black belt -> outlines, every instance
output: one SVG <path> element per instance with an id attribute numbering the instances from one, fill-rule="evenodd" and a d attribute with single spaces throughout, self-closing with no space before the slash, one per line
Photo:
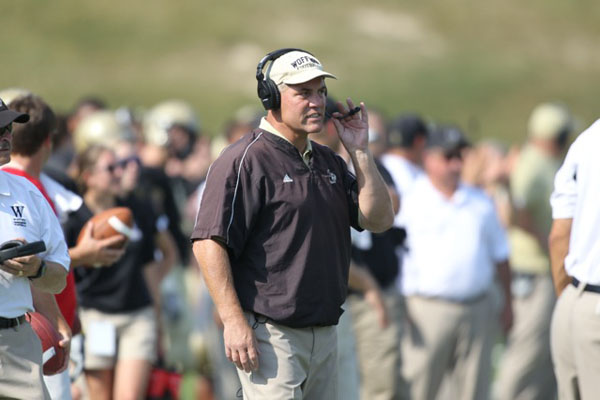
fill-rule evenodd
<path id="1" fill-rule="evenodd" d="M 585 285 L 583 290 L 585 291 L 597 293 L 600 293 L 600 285 L 584 284 Z M 576 287 L 580 287 L 579 286 L 581 282 L 575 278 L 573 276 L 572 280 L 572 284 Z"/>
<path id="2" fill-rule="evenodd" d="M 21 316 L 14 318 L 6 318 L 0 317 L 0 329 L 6 329 L 14 327 L 24 323 L 26 320 L 25 315 L 21 315 Z"/>

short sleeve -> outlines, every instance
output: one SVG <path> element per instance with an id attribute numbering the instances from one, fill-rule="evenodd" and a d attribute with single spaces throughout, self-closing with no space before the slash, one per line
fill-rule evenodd
<path id="1" fill-rule="evenodd" d="M 538 186 L 535 180 L 535 176 L 531 172 L 531 168 L 527 165 L 521 163 L 514 172 L 510 175 L 510 188 L 513 205 L 518 209 L 530 208 L 533 205 L 537 204 L 535 200 L 536 193 L 539 193 Z"/>
<path id="2" fill-rule="evenodd" d="M 58 218 L 46 200 L 40 195 L 32 198 L 39 203 L 38 206 L 40 221 L 41 235 L 40 240 L 43 240 L 46 246 L 46 251 L 40 255 L 47 261 L 54 262 L 60 264 L 68 271 L 70 266 L 70 258 L 64 235 Z"/>
<path id="3" fill-rule="evenodd" d="M 130 197 L 124 205 L 132 208 L 135 215 L 136 224 L 142 232 L 141 248 L 139 256 L 140 257 L 139 262 L 144 265 L 146 265 L 155 260 L 156 241 L 156 236 L 159 231 L 158 226 L 158 219 L 152 208 L 152 204 L 146 201 L 137 201 L 134 197 Z M 143 214 L 136 211 L 135 209 L 144 210 Z"/>
<path id="4" fill-rule="evenodd" d="M 490 198 L 488 206 L 486 219 L 487 223 L 487 229 L 484 231 L 489 235 L 488 239 L 488 243 L 490 247 L 490 253 L 494 262 L 501 262 L 507 260 L 509 257 L 509 244 L 506 232 L 500 221 L 498 214 L 491 199 Z"/>
<path id="5" fill-rule="evenodd" d="M 550 199 L 553 219 L 559 219 L 572 218 L 575 212 L 577 197 L 577 178 L 578 142 L 575 142 L 569 150 L 563 164 L 560 168 L 555 176 L 554 183 L 554 189 Z"/>
<path id="6" fill-rule="evenodd" d="M 213 239 L 221 241 L 237 256 L 241 253 L 260 207 L 260 184 L 254 183 L 251 174 L 252 168 L 247 164 L 251 163 L 243 157 L 237 158 L 228 157 L 228 153 L 223 153 L 213 164 L 210 168 L 200 202 L 191 240 L 206 239 Z"/>

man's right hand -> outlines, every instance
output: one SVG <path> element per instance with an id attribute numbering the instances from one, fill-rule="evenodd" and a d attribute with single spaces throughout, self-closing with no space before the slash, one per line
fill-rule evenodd
<path id="1" fill-rule="evenodd" d="M 258 369 L 259 365 L 258 358 L 258 344 L 253 330 L 243 316 L 224 323 L 224 339 L 225 351 L 227 359 L 234 363 L 238 368 L 243 370 L 247 373 Z"/>

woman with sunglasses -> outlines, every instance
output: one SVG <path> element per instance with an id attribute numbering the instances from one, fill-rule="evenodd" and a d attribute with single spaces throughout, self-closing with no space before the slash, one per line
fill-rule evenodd
<path id="1" fill-rule="evenodd" d="M 145 279 L 145 271 L 172 261 L 169 257 L 156 262 L 154 255 L 157 234 L 156 222 L 151 209 L 124 192 L 122 182 L 128 179 L 134 182 L 135 174 L 124 174 L 129 163 L 119 163 L 113 150 L 99 146 L 92 146 L 79 155 L 76 165 L 76 180 L 83 196 L 85 205 L 65 228 L 65 235 L 70 244 L 75 242 L 84 224 L 94 215 L 113 207 L 124 206 L 132 210 L 135 222 L 133 235 L 126 240 L 123 257 L 112 266 L 77 268 L 76 279 L 84 335 L 84 370 L 89 394 L 92 399 L 128 398 L 142 398 L 145 393 L 151 368 L 157 353 L 157 325 L 152 296 Z"/>

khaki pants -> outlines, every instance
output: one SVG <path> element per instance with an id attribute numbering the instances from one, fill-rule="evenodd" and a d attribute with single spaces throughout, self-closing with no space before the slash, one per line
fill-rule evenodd
<path id="1" fill-rule="evenodd" d="M 29 399 L 51 399 L 43 382 L 42 367 L 42 349 L 40 341 L 28 322 L 15 327 L 0 330 L 0 398 Z"/>
<path id="2" fill-rule="evenodd" d="M 345 311 L 341 316 L 336 327 L 337 345 L 337 378 L 338 400 L 359 400 L 359 378 L 358 363 L 356 353 L 356 348 L 355 337 L 352 326 L 353 317 L 349 309 L 348 301 L 341 306 Z"/>
<path id="3" fill-rule="evenodd" d="M 247 373 L 239 369 L 237 370 L 242 386 L 244 400 L 315 399 L 337 399 L 337 342 L 335 326 L 303 328 L 291 328 L 269 322 L 258 324 L 253 314 L 245 313 L 249 323 L 253 327 L 258 342 L 259 356 L 259 370 Z"/>
<path id="4" fill-rule="evenodd" d="M 533 277 L 516 277 L 518 284 L 525 289 L 521 296 L 517 291 L 513 291 L 513 304 L 514 322 L 508 337 L 506 346 L 495 382 L 495 390 L 498 400 L 538 400 L 555 399 L 556 385 L 550 351 L 550 323 L 555 301 L 554 287 L 549 275 L 541 274 Z"/>
<path id="5" fill-rule="evenodd" d="M 412 296 L 405 299 L 408 323 L 402 336 L 401 347 L 403 360 L 402 373 L 408 383 L 411 398 L 421 400 L 434 400 L 440 387 L 442 380 L 447 373 L 453 389 L 456 393 L 454 398 L 464 400 L 472 399 L 476 400 L 488 398 L 491 363 L 491 351 L 496 318 L 490 295 L 486 295 L 470 303 L 459 303 L 436 299 Z"/>
<path id="6" fill-rule="evenodd" d="M 45 375 L 43 376 L 44 382 L 52 400 L 72 400 L 71 389 L 71 381 L 68 367 L 66 370 L 61 373 L 49 376 Z"/>
<path id="7" fill-rule="evenodd" d="M 370 304 L 361 297 L 356 295 L 349 296 L 349 303 L 352 314 L 360 374 L 360 394 L 362 400 L 379 400 L 404 398 L 408 396 L 406 384 L 399 379 L 400 359 L 400 336 L 404 307 L 402 298 L 395 287 L 383 292 L 385 302 L 389 313 L 389 324 L 384 330 L 380 326 L 377 317 Z"/>
<path id="8" fill-rule="evenodd" d="M 552 317 L 551 334 L 551 346 L 553 363 L 558 385 L 559 399 L 564 400 L 587 399 L 598 399 L 600 395 L 600 294 L 583 291 L 583 284 L 578 289 L 569 284 L 562 293 L 558 300 Z"/>

